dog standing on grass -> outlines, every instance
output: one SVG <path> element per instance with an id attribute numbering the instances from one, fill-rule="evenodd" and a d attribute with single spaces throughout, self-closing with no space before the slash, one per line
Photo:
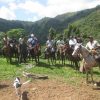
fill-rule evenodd
<path id="1" fill-rule="evenodd" d="M 21 78 L 17 77 L 16 78 L 14 81 L 13 87 L 14 86 L 16 91 L 16 95 L 17 95 L 19 100 L 21 99 L 21 88 L 22 84 L 20 83 L 20 79 Z"/>

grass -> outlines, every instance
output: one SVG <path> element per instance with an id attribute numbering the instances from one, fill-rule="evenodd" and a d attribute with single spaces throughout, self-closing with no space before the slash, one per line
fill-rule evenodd
<path id="1" fill-rule="evenodd" d="M 36 66 L 32 67 L 33 68 L 27 69 L 25 66 L 25 64 L 21 64 L 21 65 L 16 63 L 12 64 L 7 63 L 6 60 L 7 59 L 1 58 L 0 59 L 0 80 L 12 79 L 13 78 L 17 76 L 22 76 L 22 71 L 27 70 L 27 72 L 30 72 L 36 74 L 43 74 L 47 75 L 51 78 L 62 79 L 72 84 L 78 84 L 83 78 L 85 81 L 85 74 L 81 73 L 78 71 L 77 71 L 72 67 L 68 65 L 68 62 L 65 63 L 67 64 L 63 66 L 57 62 L 57 64 L 55 65 L 48 65 L 47 61 L 43 59 L 40 59 L 40 63 Z M 95 80 L 99 80 L 100 76 L 100 70 L 98 68 L 94 68 L 94 78 Z M 31 63 L 32 65 L 32 62 Z"/>

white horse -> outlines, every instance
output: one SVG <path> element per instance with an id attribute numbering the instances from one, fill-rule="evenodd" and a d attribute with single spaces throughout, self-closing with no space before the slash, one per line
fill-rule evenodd
<path id="1" fill-rule="evenodd" d="M 83 68 L 86 73 L 86 81 L 88 84 L 88 75 L 90 71 L 92 81 L 93 83 L 93 70 L 92 72 L 93 67 L 98 66 L 96 65 L 100 65 L 99 64 L 95 59 L 93 55 L 89 52 L 89 50 L 82 45 L 80 44 L 76 44 L 76 45 L 72 54 L 74 56 L 78 55 L 78 53 L 79 55 L 80 53 L 83 58 L 83 66 L 80 67 L 80 71 L 83 72 Z"/>

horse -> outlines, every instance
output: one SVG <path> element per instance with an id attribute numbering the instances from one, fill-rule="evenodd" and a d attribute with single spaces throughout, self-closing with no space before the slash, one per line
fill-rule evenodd
<path id="1" fill-rule="evenodd" d="M 4 58 L 5 56 L 8 63 L 9 61 L 11 64 L 12 60 L 11 57 L 12 59 L 12 54 L 10 45 L 8 44 L 9 45 L 5 45 L 2 49 Z"/>
<path id="2" fill-rule="evenodd" d="M 73 51 L 74 49 L 73 48 L 75 47 L 70 47 L 70 45 L 68 44 L 66 44 L 66 57 L 68 60 L 69 61 L 70 61 L 72 66 L 75 66 L 75 69 L 78 69 L 79 65 L 79 61 L 81 60 L 79 55 L 74 57 L 75 56 L 72 56 Z"/>
<path id="3" fill-rule="evenodd" d="M 6 56 L 7 62 L 13 63 L 12 62 L 12 58 L 17 58 L 18 60 L 18 51 L 17 44 L 15 43 L 10 43 L 6 45 L 2 48 L 2 51 L 5 58 Z"/>
<path id="4" fill-rule="evenodd" d="M 80 71 L 82 72 L 85 71 L 86 73 L 86 83 L 90 82 L 88 80 L 88 75 L 90 71 L 92 83 L 93 81 L 94 83 L 93 78 L 93 69 L 92 71 L 93 67 L 94 67 L 100 64 L 100 62 L 97 62 L 94 57 L 89 51 L 87 48 L 86 48 L 81 44 L 76 44 L 76 45 L 72 54 L 74 56 L 79 55 L 77 54 L 81 54 L 81 55 L 83 59 L 83 66 L 80 67 Z"/>
<path id="5" fill-rule="evenodd" d="M 34 57 L 36 64 L 40 63 L 39 62 L 39 57 L 41 54 L 41 47 L 39 43 L 38 43 L 33 47 L 29 46 L 29 54 L 32 58 L 32 61 Z"/>
<path id="6" fill-rule="evenodd" d="M 56 63 L 56 57 L 55 52 L 56 54 L 56 49 L 53 47 L 48 47 L 47 49 L 46 47 L 45 54 L 45 58 L 48 60 L 49 66 L 51 62 L 52 64 L 52 65 Z"/>
<path id="7" fill-rule="evenodd" d="M 24 41 L 21 45 L 20 43 L 18 47 L 19 59 L 19 63 L 24 62 L 25 64 L 27 59 L 28 53 L 28 47 L 26 42 Z"/>
<path id="8" fill-rule="evenodd" d="M 64 44 L 65 45 L 61 45 L 57 47 L 57 57 L 59 61 L 59 64 L 61 59 L 63 65 L 65 65 L 65 61 L 66 53 L 66 45 Z"/>

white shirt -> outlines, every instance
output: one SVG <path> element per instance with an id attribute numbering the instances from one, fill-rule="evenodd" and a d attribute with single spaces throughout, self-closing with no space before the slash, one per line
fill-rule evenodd
<path id="1" fill-rule="evenodd" d="M 47 40 L 46 44 L 48 48 L 49 47 L 52 47 L 53 46 L 53 42 L 55 41 L 52 40 Z"/>
<path id="2" fill-rule="evenodd" d="M 90 41 L 86 44 L 86 48 L 91 50 L 97 47 L 98 46 L 100 46 L 99 43 L 95 40 L 91 43 Z"/>
<path id="3" fill-rule="evenodd" d="M 70 46 L 74 45 L 75 46 L 77 42 L 77 40 L 75 39 L 71 39 L 69 40 L 69 44 Z"/>
<path id="4" fill-rule="evenodd" d="M 10 38 L 8 36 L 6 40 L 5 36 L 3 39 L 8 45 L 9 43 Z"/>
<path id="5" fill-rule="evenodd" d="M 19 38 L 19 43 L 22 44 L 23 44 L 23 39 L 21 38 Z"/>

